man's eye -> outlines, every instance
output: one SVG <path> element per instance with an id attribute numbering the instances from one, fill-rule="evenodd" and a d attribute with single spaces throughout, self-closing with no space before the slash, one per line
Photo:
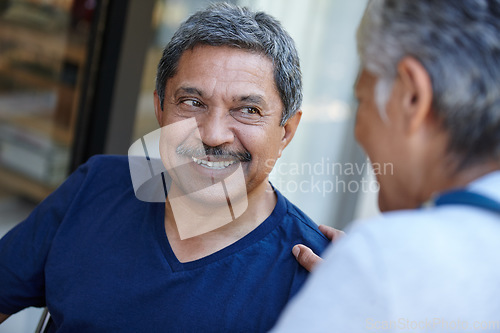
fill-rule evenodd
<path id="1" fill-rule="evenodd" d="M 185 100 L 181 102 L 182 104 L 193 107 L 202 107 L 203 105 L 203 104 L 196 100 L 194 100 L 188 99 L 190 100 Z"/>
<path id="2" fill-rule="evenodd" d="M 234 119 L 244 124 L 257 124 L 261 122 L 263 118 L 263 115 L 262 110 L 256 107 L 251 107 L 248 106 L 244 107 L 238 107 L 234 109 L 231 110 L 231 114 Z"/>
<path id="3" fill-rule="evenodd" d="M 241 111 L 246 114 L 253 115 L 258 115 L 260 114 L 260 110 L 254 107 L 244 107 L 240 109 L 242 110 Z"/>

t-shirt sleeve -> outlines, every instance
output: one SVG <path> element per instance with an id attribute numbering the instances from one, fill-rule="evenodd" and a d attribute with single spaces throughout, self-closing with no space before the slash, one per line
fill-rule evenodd
<path id="1" fill-rule="evenodd" d="M 384 296 L 382 292 L 383 286 L 386 282 L 384 278 L 384 265 L 378 260 L 373 245 L 362 235 L 358 234 L 346 237 L 330 246 L 324 253 L 324 261 L 313 273 L 295 298 L 289 303 L 272 332 L 359 332 L 364 331 L 369 327 L 371 318 L 381 318 L 386 310 L 381 301 Z"/>
<path id="2" fill-rule="evenodd" d="M 59 226 L 67 211 L 71 206 L 86 177 L 88 165 L 83 165 L 76 171 L 56 190 L 34 209 L 28 218 L 9 231 L 0 241 L 0 313 L 13 314 L 29 306 L 45 307 L 45 289 L 44 266 L 49 252 L 50 252 L 52 239 L 57 232 Z"/>

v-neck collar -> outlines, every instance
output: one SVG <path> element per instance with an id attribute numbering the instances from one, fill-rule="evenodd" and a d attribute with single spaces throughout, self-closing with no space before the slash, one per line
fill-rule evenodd
<path id="1" fill-rule="evenodd" d="M 256 228 L 244 237 L 224 248 L 212 254 L 196 260 L 183 263 L 178 260 L 173 251 L 169 242 L 165 231 L 164 220 L 165 208 L 164 204 L 158 203 L 156 204 L 155 228 L 155 232 L 163 253 L 173 272 L 192 270 L 203 267 L 227 257 L 242 250 L 264 238 L 268 234 L 278 225 L 287 211 L 286 200 L 279 191 L 275 189 L 277 197 L 277 202 L 270 216 Z"/>

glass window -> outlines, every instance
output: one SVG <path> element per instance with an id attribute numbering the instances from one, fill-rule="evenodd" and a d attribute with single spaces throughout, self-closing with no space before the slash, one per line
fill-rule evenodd
<path id="1" fill-rule="evenodd" d="M 77 114 L 88 50 L 90 31 L 97 0 L 0 0 L 0 237 L 28 215 L 37 203 L 48 195 L 67 175 L 71 149 L 75 133 Z M 0 326 L 0 332 L 34 332 L 42 309 L 29 308 L 13 316 Z"/>
<path id="2" fill-rule="evenodd" d="M 25 203 L 18 202 L 17 197 L 22 196 L 36 203 L 45 197 L 67 177 L 69 159 L 75 131 L 79 97 L 81 91 L 91 24 L 96 4 L 95 0 L 2 0 L 0 4 L 0 220 L 17 222 L 21 221 L 19 210 L 14 208 L 17 204 L 22 208 Z M 9 217 L 9 211 L 13 211 L 15 216 Z"/>

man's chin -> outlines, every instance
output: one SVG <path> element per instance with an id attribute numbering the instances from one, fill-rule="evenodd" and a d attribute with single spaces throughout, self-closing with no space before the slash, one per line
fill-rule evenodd
<path id="1" fill-rule="evenodd" d="M 201 213 L 213 211 L 220 209 L 227 209 L 228 206 L 244 207 L 245 210 L 248 203 L 245 177 L 240 163 L 230 172 L 222 170 L 216 177 L 208 177 L 205 175 L 201 177 L 199 173 L 189 174 L 190 173 L 175 174 L 182 177 L 174 179 L 169 194 L 169 200 L 171 201 L 175 199 L 177 203 L 182 203 L 184 209 L 199 209 Z"/>

